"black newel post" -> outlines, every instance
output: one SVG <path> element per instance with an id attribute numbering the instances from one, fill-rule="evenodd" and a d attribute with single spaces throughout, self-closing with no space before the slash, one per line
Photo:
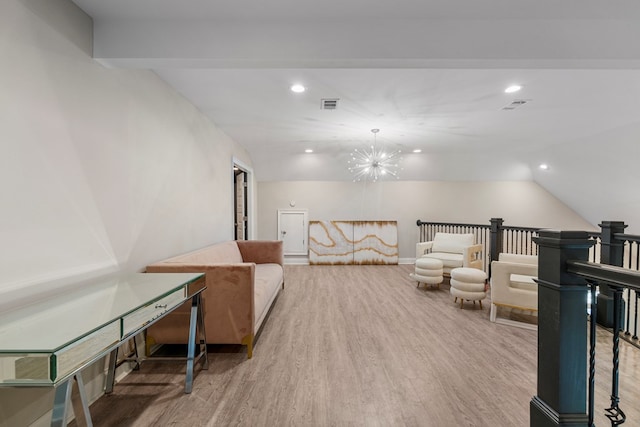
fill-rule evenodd
<path id="1" fill-rule="evenodd" d="M 425 240 L 425 232 L 424 234 L 425 227 L 422 225 L 424 224 L 419 218 L 416 222 L 416 224 L 419 228 L 419 234 L 420 234 L 419 238 L 419 242 L 424 242 Z"/>
<path id="2" fill-rule="evenodd" d="M 538 348 L 537 393 L 530 402 L 530 427 L 554 427 L 561 426 L 584 427 L 588 426 L 588 417 L 586 408 L 587 394 L 587 288 L 585 280 L 566 272 L 566 260 L 588 260 L 589 248 L 592 244 L 585 231 L 569 231 L 541 230 L 534 240 L 538 245 Z"/>
<path id="3" fill-rule="evenodd" d="M 490 261 L 494 261 L 498 260 L 499 255 L 502 251 L 503 247 L 503 232 L 502 227 L 504 220 L 501 218 L 491 218 L 490 223 Z"/>
<path id="4" fill-rule="evenodd" d="M 490 223 L 490 248 L 489 246 L 490 256 L 488 269 L 489 277 L 491 277 L 491 262 L 499 259 L 499 255 L 503 249 L 503 231 L 502 227 L 503 223 L 503 218 L 491 218 Z"/>
<path id="5" fill-rule="evenodd" d="M 601 246 L 600 263 L 617 266 L 623 266 L 624 246 L 624 242 L 615 238 L 614 233 L 623 233 L 626 226 L 623 221 L 604 221 L 599 225 L 601 228 Z M 600 293 L 597 298 L 597 311 L 596 322 L 601 325 L 608 328 L 613 328 L 613 323 L 614 319 L 613 314 L 614 294 L 612 289 L 605 284 L 600 283 L 599 288 Z M 622 319 L 624 315 L 624 301 L 622 301 L 622 306 L 620 310 L 620 315 Z M 624 324 L 623 320 L 620 324 Z"/>

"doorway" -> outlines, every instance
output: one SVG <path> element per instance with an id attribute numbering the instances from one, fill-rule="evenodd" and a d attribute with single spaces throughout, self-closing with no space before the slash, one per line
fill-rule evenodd
<path id="1" fill-rule="evenodd" d="M 234 166 L 234 234 L 235 240 L 246 240 L 248 235 L 247 197 L 247 173 L 243 170 L 236 166 Z"/>
<path id="2" fill-rule="evenodd" d="M 235 240 L 247 240 L 249 235 L 248 194 L 248 172 L 239 165 L 234 162 L 233 169 L 233 190 L 234 220 L 234 236 Z"/>

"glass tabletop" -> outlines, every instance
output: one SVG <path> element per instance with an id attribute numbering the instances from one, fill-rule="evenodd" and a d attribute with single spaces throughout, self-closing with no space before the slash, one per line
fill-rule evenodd
<path id="1" fill-rule="evenodd" d="M 0 314 L 0 353 L 46 353 L 53 352 L 90 334 L 140 308 L 184 287 L 201 277 L 202 273 L 136 273 L 99 280 L 90 284 L 63 292 L 51 298 L 18 307 Z"/>

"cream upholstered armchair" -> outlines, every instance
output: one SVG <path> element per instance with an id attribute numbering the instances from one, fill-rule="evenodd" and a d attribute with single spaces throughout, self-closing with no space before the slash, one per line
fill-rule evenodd
<path id="1" fill-rule="evenodd" d="M 536 312 L 538 308 L 538 286 L 534 280 L 538 275 L 538 256 L 501 253 L 498 261 L 491 262 L 491 304 L 490 321 L 497 322 L 533 329 L 535 325 L 504 319 L 497 319 L 498 307 L 505 307 Z"/>
<path id="2" fill-rule="evenodd" d="M 445 275 L 449 275 L 452 269 L 460 267 L 466 267 L 482 269 L 482 244 L 474 244 L 475 237 L 474 234 L 436 233 L 432 241 L 416 243 L 416 259 L 424 257 L 433 258 L 441 260 L 443 264 L 443 271 Z"/>

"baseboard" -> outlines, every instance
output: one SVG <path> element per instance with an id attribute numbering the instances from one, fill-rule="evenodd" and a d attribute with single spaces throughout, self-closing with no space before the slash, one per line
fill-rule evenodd
<path id="1" fill-rule="evenodd" d="M 531 324 L 529 323 L 516 321 L 508 319 L 500 318 L 496 318 L 496 319 L 495 323 L 504 325 L 517 327 L 530 330 L 536 330 L 538 329 L 538 325 Z"/>
<path id="2" fill-rule="evenodd" d="M 287 265 L 309 265 L 309 260 L 308 256 L 285 256 L 284 259 L 284 264 Z"/>
<path id="3" fill-rule="evenodd" d="M 284 265 L 309 265 L 309 258 L 305 256 L 284 256 Z M 398 265 L 413 265 L 415 262 L 415 258 L 399 258 Z"/>

